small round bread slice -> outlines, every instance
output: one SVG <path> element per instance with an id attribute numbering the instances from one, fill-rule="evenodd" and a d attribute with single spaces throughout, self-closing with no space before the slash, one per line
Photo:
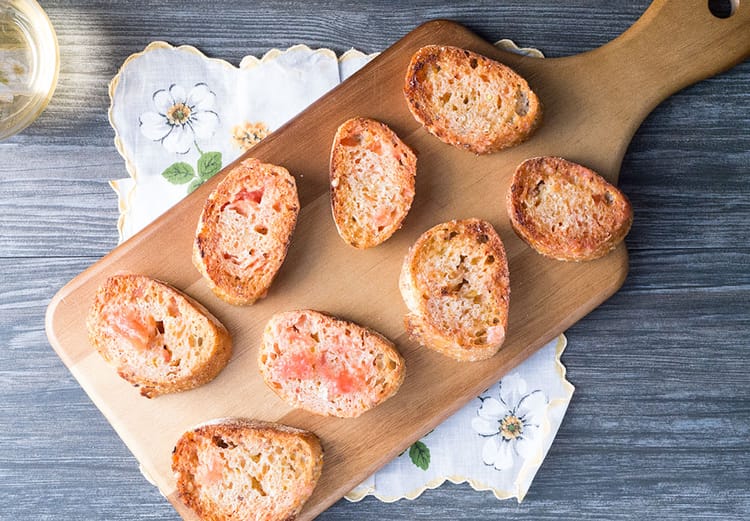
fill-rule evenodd
<path id="1" fill-rule="evenodd" d="M 270 521 L 295 519 L 312 493 L 321 474 L 323 463 L 323 450 L 317 437 L 311 432 L 276 423 L 242 419 L 222 419 L 203 424 L 183 434 L 177 443 L 172 456 L 172 469 L 176 477 L 178 494 L 181 500 L 204 521 Z"/>
<path id="2" fill-rule="evenodd" d="M 121 377 L 140 389 L 141 395 L 150 398 L 163 394 L 191 389 L 211 381 L 227 365 L 232 353 L 231 337 L 225 327 L 199 303 L 169 285 L 146 276 L 135 274 L 119 274 L 110 277 L 99 287 L 87 317 L 87 329 L 90 342 L 107 362 L 114 366 Z"/>
<path id="3" fill-rule="evenodd" d="M 633 218 L 632 206 L 624 194 L 595 172 L 585 167 L 558 157 L 539 157 L 526 160 L 517 167 L 507 194 L 507 209 L 512 226 L 517 235 L 540 254 L 563 261 L 588 261 L 604 256 L 622 242 L 630 229 Z"/>
<path id="4" fill-rule="evenodd" d="M 380 334 L 353 323 L 311 310 L 299 310 L 279 313 L 273 316 L 266 326 L 258 356 L 259 371 L 267 385 L 290 406 L 302 408 L 316 414 L 346 418 L 357 417 L 394 395 L 404 380 L 405 362 L 392 343 Z"/>
<path id="5" fill-rule="evenodd" d="M 218 297 L 233 305 L 248 305 L 265 296 L 285 258 L 290 240 L 295 227 L 300 206 L 298 198 L 295 180 L 285 168 L 250 158 L 235 165 L 210 195 L 205 204 L 197 228 L 193 251 L 193 262 L 212 290 Z"/>
<path id="6" fill-rule="evenodd" d="M 510 68 L 496 61 L 468 50 L 447 46 L 430 45 L 421 48 L 413 55 L 406 74 L 404 92 L 409 109 L 415 118 L 431 133 L 446 143 L 480 154 L 486 154 L 519 144 L 529 138 L 541 121 L 542 110 L 538 97 L 531 89 L 525 79 Z"/>
<path id="7" fill-rule="evenodd" d="M 346 121 L 338 128 L 333 141 L 330 160 L 330 191 L 333 217 L 340 236 L 350 245 L 363 250 L 380 244 L 392 236 L 401 226 L 411 206 L 415 192 L 416 155 L 386 124 L 371 119 L 354 118 Z"/>
<path id="8" fill-rule="evenodd" d="M 403 263 L 399 283 L 400 291 L 409 311 L 405 318 L 405 326 L 414 339 L 424 346 L 460 361 L 474 361 L 486 359 L 494 355 L 503 343 L 506 335 L 510 289 L 508 266 L 503 243 L 490 223 L 478 219 L 452 220 L 438 225 L 423 233 L 410 249 Z"/>

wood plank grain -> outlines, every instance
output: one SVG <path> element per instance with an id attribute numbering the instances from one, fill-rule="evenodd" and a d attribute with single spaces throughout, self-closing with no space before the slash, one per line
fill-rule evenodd
<path id="1" fill-rule="evenodd" d="M 0 257 L 89 256 L 98 259 L 117 245 L 116 229 L 118 216 L 117 197 L 108 183 L 109 179 L 127 177 L 123 162 L 113 147 L 103 149 L 86 147 L 82 149 L 68 145 L 48 145 L 10 146 L 2 144 L 2 163 L 14 166 L 4 173 L 0 189 L 0 227 L 13 233 L 0 233 Z"/>

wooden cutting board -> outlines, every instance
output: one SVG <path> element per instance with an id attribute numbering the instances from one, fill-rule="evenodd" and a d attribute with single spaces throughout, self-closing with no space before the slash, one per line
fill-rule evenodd
<path id="1" fill-rule="evenodd" d="M 750 6 L 741 5 L 733 16 L 720 20 L 709 13 L 706 0 L 657 0 L 630 30 L 600 49 L 572 57 L 540 60 L 505 53 L 453 22 L 436 21 L 421 25 L 348 80 L 250 151 L 251 156 L 287 167 L 296 177 L 302 208 L 288 256 L 266 299 L 246 308 L 232 307 L 214 297 L 190 262 L 193 234 L 204 200 L 222 177 L 221 173 L 138 234 L 67 284 L 53 299 L 47 311 L 47 333 L 54 348 L 139 461 L 143 469 L 186 520 L 195 518 L 177 499 L 169 460 L 177 437 L 196 424 L 215 417 L 238 416 L 272 420 L 312 430 L 320 436 L 326 452 L 323 476 L 300 518 L 311 519 L 538 349 L 617 291 L 626 277 L 628 262 L 624 245 L 598 261 L 577 264 L 553 261 L 536 254 L 516 237 L 509 224 L 504 202 L 511 175 L 521 160 L 538 155 L 559 155 L 593 168 L 615 183 L 621 161 L 631 137 L 647 114 L 663 99 L 683 87 L 731 67 L 750 55 Z M 407 249 L 423 231 L 444 220 L 477 217 L 491 221 L 506 244 L 512 287 L 508 338 L 500 352 L 488 361 L 460 364 L 416 345 L 406 336 L 402 320 L 406 310 L 398 290 L 398 273 Z M 109 275 L 122 270 L 146 274 L 171 283 L 205 304 L 233 333 L 235 352 L 229 365 L 212 383 L 193 391 L 147 400 L 118 377 L 87 343 L 84 318 L 98 285 Z M 376 329 L 393 340 L 407 360 L 407 377 L 398 395 L 357 419 L 324 418 L 287 407 L 263 384 L 254 361 L 263 326 L 274 312 L 313 307 Z M 402 82 L 411 54 L 425 44 L 446 44 L 470 49 L 506 63 L 525 76 L 544 104 L 544 124 L 526 144 L 482 158 L 441 143 L 419 126 L 409 113 L 402 95 Z M 373 117 L 388 124 L 418 153 L 417 196 L 403 228 L 382 246 L 362 252 L 345 245 L 336 232 L 329 207 L 328 161 L 331 142 L 338 124 L 353 116 Z"/>

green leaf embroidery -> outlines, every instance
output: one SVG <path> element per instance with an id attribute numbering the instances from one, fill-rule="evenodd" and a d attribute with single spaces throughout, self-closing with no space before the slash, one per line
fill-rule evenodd
<path id="1" fill-rule="evenodd" d="M 217 173 L 221 168 L 222 154 L 219 152 L 207 152 L 202 154 L 198 160 L 197 166 L 200 179 L 204 181 L 209 179 Z"/>
<path id="2" fill-rule="evenodd" d="M 173 184 L 184 184 L 190 182 L 195 176 L 195 172 L 193 168 L 190 164 L 183 162 L 176 162 L 168 167 L 162 172 L 162 176 L 169 182 Z"/>
<path id="3" fill-rule="evenodd" d="M 423 470 L 427 470 L 430 463 L 430 450 L 423 442 L 417 441 L 409 448 L 409 456 L 411 460 L 415 465 Z"/>
<path id="4" fill-rule="evenodd" d="M 197 188 L 203 184 L 202 180 L 198 178 L 195 178 L 190 184 L 188 187 L 187 193 L 189 194 L 196 190 Z"/>

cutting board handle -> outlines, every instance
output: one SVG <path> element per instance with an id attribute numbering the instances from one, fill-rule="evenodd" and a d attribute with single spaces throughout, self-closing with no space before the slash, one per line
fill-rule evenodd
<path id="1" fill-rule="evenodd" d="M 632 137 L 648 114 L 663 100 L 687 86 L 731 68 L 750 56 L 750 0 L 743 1 L 728 18 L 718 18 L 711 13 L 707 0 L 654 0 L 641 17 L 619 37 L 592 51 L 568 57 L 551 59 L 542 68 L 530 62 L 528 77 L 540 92 L 545 108 L 545 122 L 537 135 L 564 133 L 563 137 L 546 136 L 546 143 L 555 143 L 553 153 L 581 162 L 594 169 L 612 182 L 617 181 L 622 160 Z M 522 58 L 517 58 L 519 66 L 523 66 Z"/>
<path id="2" fill-rule="evenodd" d="M 727 18 L 719 18 L 711 12 L 708 0 L 655 0 L 644 13 L 639 20 L 618 38 L 592 52 L 602 67 L 601 73 L 610 72 L 621 84 L 619 91 L 622 96 L 638 98 L 645 116 L 659 103 L 674 93 L 694 83 L 724 71 L 750 57 L 750 2 L 741 2 L 734 0 L 735 11 Z M 625 70 L 628 76 L 622 77 Z"/>

